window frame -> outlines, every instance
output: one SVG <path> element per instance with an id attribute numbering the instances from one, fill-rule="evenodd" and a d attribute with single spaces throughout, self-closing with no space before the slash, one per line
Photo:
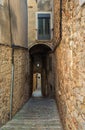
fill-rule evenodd
<path id="1" fill-rule="evenodd" d="M 39 40 L 38 37 L 38 15 L 41 14 L 49 14 L 50 16 L 50 27 L 51 35 L 50 33 L 51 37 L 49 40 L 51 40 L 52 40 L 53 36 L 53 30 L 52 32 L 53 28 L 53 23 L 52 16 L 52 12 L 36 12 L 36 40 L 43 41 L 43 40 Z M 49 41 L 47 40 L 45 40 L 45 41 Z"/>

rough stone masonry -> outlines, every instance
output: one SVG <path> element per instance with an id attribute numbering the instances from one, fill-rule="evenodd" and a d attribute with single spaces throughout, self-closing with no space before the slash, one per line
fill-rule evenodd
<path id="1" fill-rule="evenodd" d="M 58 34 L 59 29 L 61 29 L 62 34 L 62 38 L 60 44 L 57 48 L 54 55 L 55 56 L 55 60 L 54 71 L 56 70 L 55 75 L 55 80 L 56 98 L 57 102 L 63 124 L 65 130 L 85 130 L 85 4 L 81 6 L 80 7 L 79 0 L 66 0 L 62 1 L 62 8 L 61 6 L 62 14 L 62 28 L 60 28 L 59 18 L 57 15 L 59 15 L 59 8 L 60 8 L 58 0 L 55 0 L 55 12 L 54 16 L 55 16 L 54 20 L 55 26 L 54 25 L 55 38 L 54 36 L 55 43 L 58 43 L 59 35 Z"/>

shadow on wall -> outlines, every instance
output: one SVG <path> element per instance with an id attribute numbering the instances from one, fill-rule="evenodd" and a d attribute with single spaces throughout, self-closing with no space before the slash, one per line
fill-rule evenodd
<path id="1" fill-rule="evenodd" d="M 0 45 L 1 43 L 9 45 L 10 43 L 10 42 L 14 43 L 11 41 L 10 40 L 10 39 L 12 35 L 12 26 L 15 32 L 16 29 L 17 31 L 17 18 L 8 0 L 7 0 L 3 2 L 3 0 L 2 1 L 3 4 L 1 5 L 0 3 L 0 25 L 1 35 L 0 40 L 1 38 Z"/>
<path id="2" fill-rule="evenodd" d="M 60 0 L 60 2 L 59 5 L 56 6 L 60 6 L 58 7 L 58 10 L 55 7 L 54 12 L 56 14 L 54 18 L 54 43 L 53 44 L 54 44 L 54 49 L 53 52 L 55 52 L 56 48 L 58 47 L 62 39 L 62 10 L 64 10 L 62 9 L 62 0 Z M 54 0 L 56 5 L 56 0 Z M 58 33 L 56 34 L 56 32 Z M 57 26 L 55 27 L 55 26 Z M 57 12 L 56 12 L 57 11 Z"/>
<path id="3" fill-rule="evenodd" d="M 13 9 L 10 7 L 10 15 L 11 23 L 9 24 L 13 24 L 9 26 L 13 26 L 13 31 L 17 30 L 17 18 L 15 14 Z"/>

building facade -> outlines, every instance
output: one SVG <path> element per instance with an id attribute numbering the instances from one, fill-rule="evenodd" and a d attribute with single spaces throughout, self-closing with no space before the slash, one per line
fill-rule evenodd
<path id="1" fill-rule="evenodd" d="M 39 41 L 48 40 L 48 41 L 53 39 L 53 0 L 31 0 L 33 1 L 28 0 L 28 44 L 31 44 L 39 42 Z"/>
<path id="2" fill-rule="evenodd" d="M 29 74 L 30 73 L 29 69 L 30 67 L 28 47 L 27 40 L 27 4 L 26 0 L 22 1 L 24 0 L 0 0 L 0 126 L 5 123 L 10 119 L 12 118 L 12 117 L 21 107 L 29 98 L 30 95 L 29 90 L 30 77 Z"/>

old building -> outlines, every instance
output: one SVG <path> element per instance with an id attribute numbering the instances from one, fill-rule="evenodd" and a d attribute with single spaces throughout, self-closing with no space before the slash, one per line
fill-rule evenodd
<path id="1" fill-rule="evenodd" d="M 30 66 L 29 61 L 29 56 L 27 40 L 27 7 L 26 0 L 23 1 L 19 0 L 0 0 L 0 124 L 2 124 L 4 123 L 12 117 L 21 107 L 29 98 L 30 95 L 29 90 L 29 85 L 30 81 L 29 70 Z"/>
<path id="2" fill-rule="evenodd" d="M 0 126 L 6 122 L 13 117 L 16 113 L 28 100 L 36 89 L 40 89 L 42 96 L 55 98 L 58 108 L 62 122 L 64 130 L 85 130 L 85 0 L 41 0 L 0 0 Z"/>

